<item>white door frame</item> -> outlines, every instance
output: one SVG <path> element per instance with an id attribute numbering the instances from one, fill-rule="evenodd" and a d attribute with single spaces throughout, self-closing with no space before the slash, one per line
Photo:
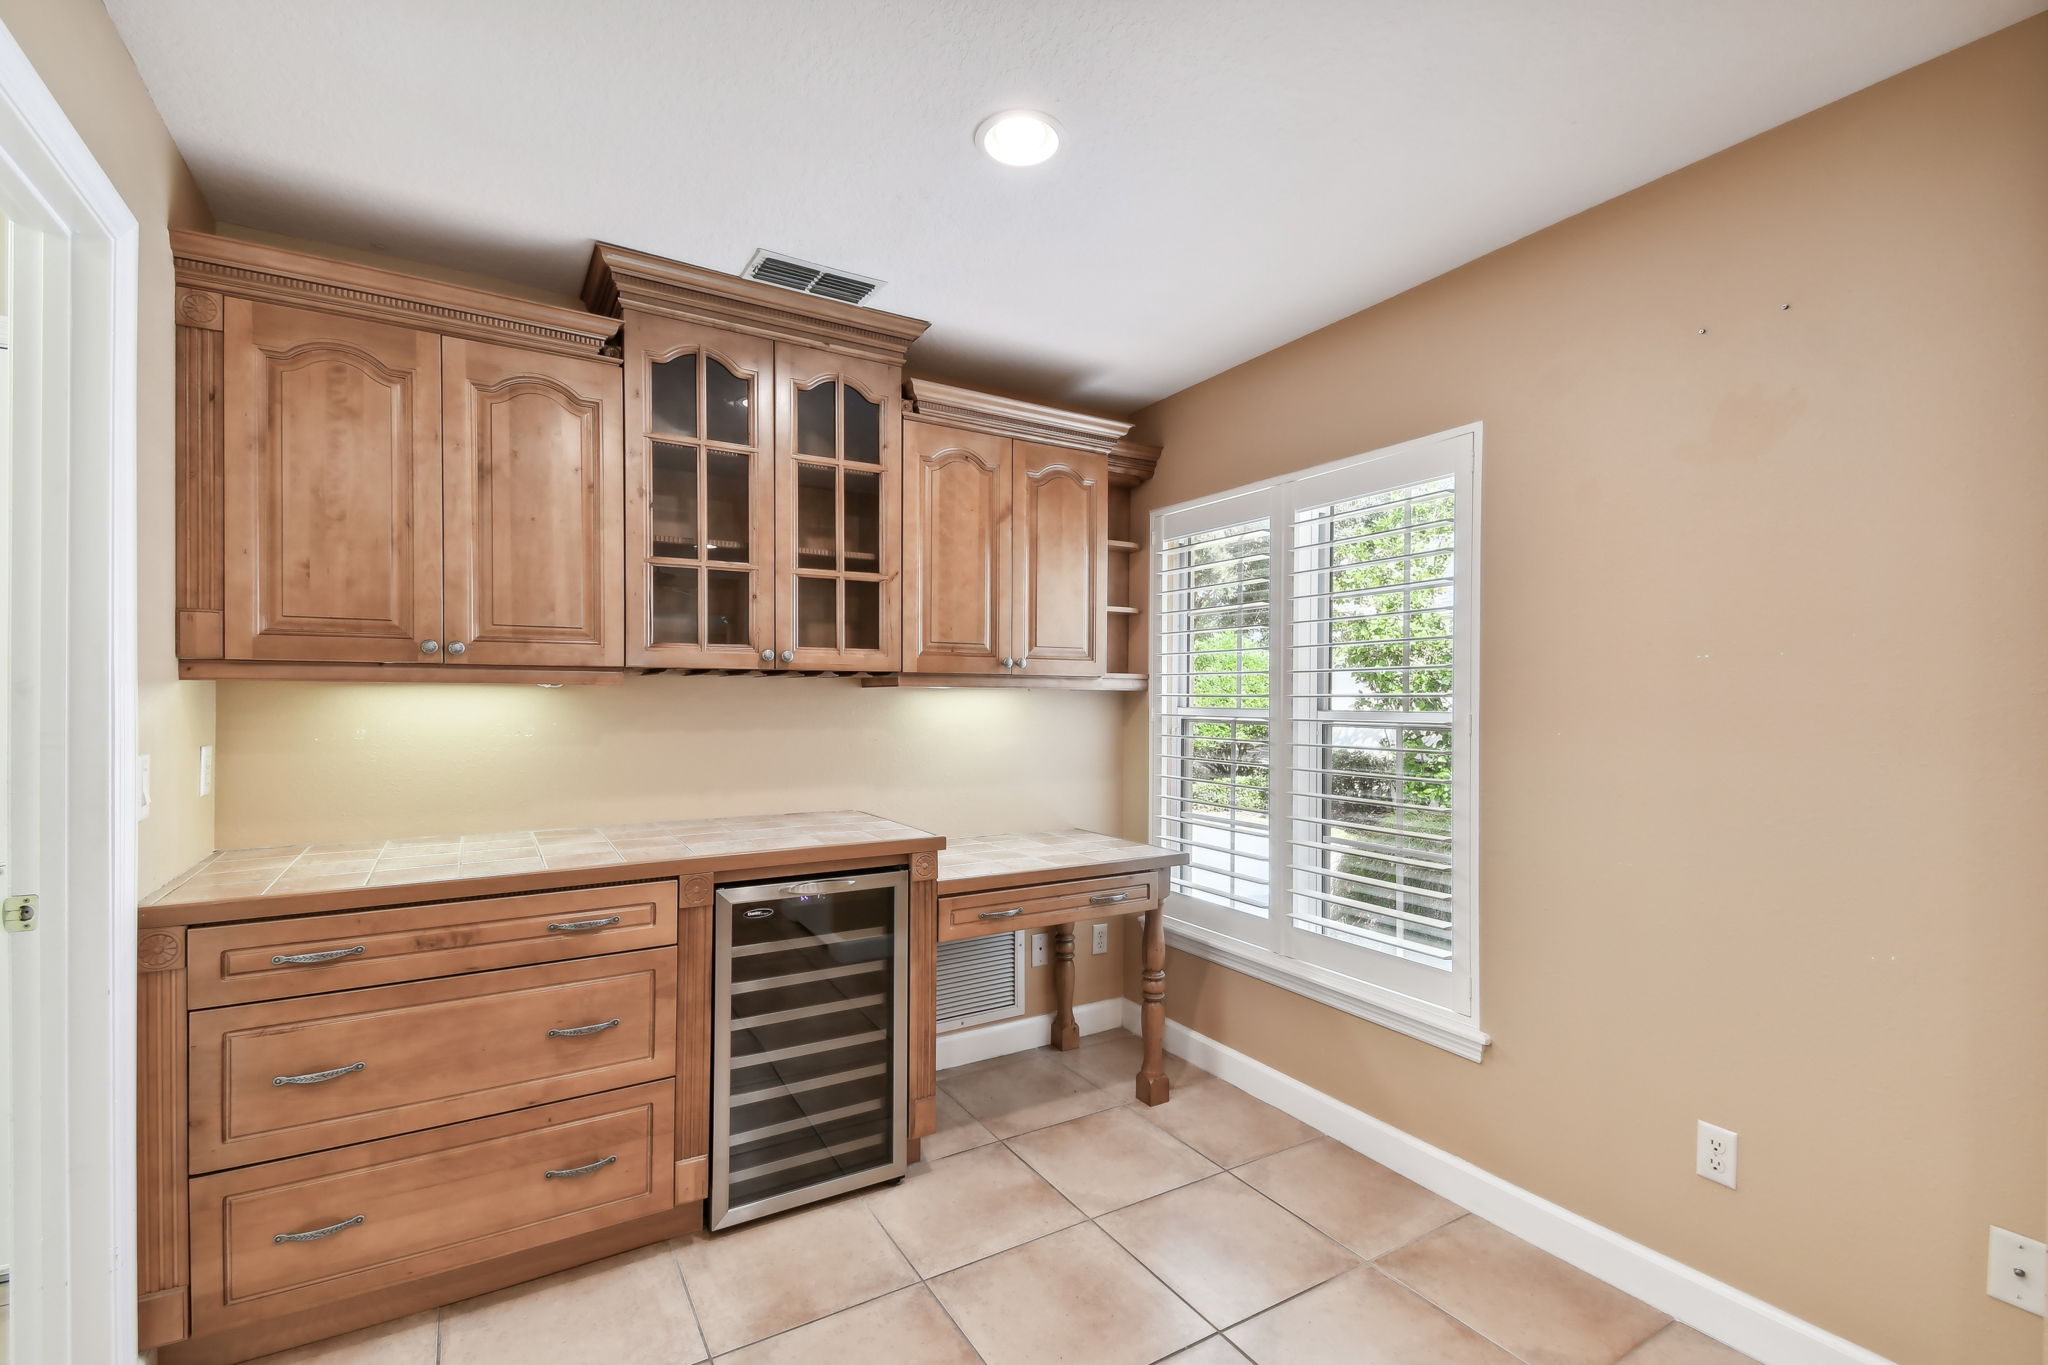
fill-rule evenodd
<path id="1" fill-rule="evenodd" d="M 13 1154 L 9 1182 L 15 1221 L 10 1309 L 13 1360 L 89 1364 L 136 1359 L 135 1225 L 136 627 L 135 413 L 138 288 L 138 224 L 12 36 L 0 25 L 0 208 L 13 222 L 11 329 L 14 401 L 8 416 L 11 483 L 5 551 L 11 564 L 4 659 L 8 766 L 0 886 L 40 897 L 39 927 L 0 939 L 7 979 Z"/>

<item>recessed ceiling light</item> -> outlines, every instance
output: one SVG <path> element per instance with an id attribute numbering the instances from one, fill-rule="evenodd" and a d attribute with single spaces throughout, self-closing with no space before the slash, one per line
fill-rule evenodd
<path id="1" fill-rule="evenodd" d="M 990 115 L 976 129 L 975 140 L 990 157 L 1005 165 L 1023 167 L 1040 164 L 1052 157 L 1059 148 L 1062 134 L 1058 123 L 1047 114 L 1026 110 L 1009 110 Z"/>

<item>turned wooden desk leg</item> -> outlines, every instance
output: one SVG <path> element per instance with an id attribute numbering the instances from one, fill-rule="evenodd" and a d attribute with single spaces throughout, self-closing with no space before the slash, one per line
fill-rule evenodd
<path id="1" fill-rule="evenodd" d="M 1051 1027 L 1051 1047 L 1056 1050 L 1076 1050 L 1080 1045 L 1080 1032 L 1073 1013 L 1075 985 L 1074 950 L 1074 924 L 1058 925 L 1053 932 L 1055 1007 Z"/>
<path id="2" fill-rule="evenodd" d="M 1136 1098 L 1147 1105 L 1158 1105 L 1169 1100 L 1169 1084 L 1164 1071 L 1165 991 L 1165 970 L 1164 907 L 1150 909 L 1144 916 L 1142 962 L 1142 1017 L 1143 1061 L 1136 1079 Z"/>

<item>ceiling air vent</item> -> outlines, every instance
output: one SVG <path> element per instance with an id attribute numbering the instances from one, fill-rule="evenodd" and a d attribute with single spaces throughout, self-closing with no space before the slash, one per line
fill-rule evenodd
<path id="1" fill-rule="evenodd" d="M 801 292 L 852 304 L 860 304 L 884 282 L 878 280 L 832 269 L 793 257 L 764 250 L 756 250 L 742 277 Z"/>

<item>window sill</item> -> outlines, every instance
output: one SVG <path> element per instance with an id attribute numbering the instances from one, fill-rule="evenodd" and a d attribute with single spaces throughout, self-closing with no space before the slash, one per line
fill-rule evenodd
<path id="1" fill-rule="evenodd" d="M 1231 937 L 1175 917 L 1176 902 L 1185 899 L 1175 893 L 1166 898 L 1168 945 L 1442 1049 L 1470 1061 L 1481 1062 L 1491 1037 L 1466 1019 L 1446 1010 Z"/>

